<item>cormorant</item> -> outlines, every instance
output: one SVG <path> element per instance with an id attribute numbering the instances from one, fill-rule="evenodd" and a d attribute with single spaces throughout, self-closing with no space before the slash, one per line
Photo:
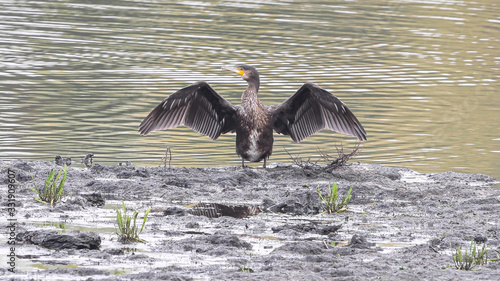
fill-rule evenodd
<path id="1" fill-rule="evenodd" d="M 362 125 L 345 104 L 331 93 L 312 83 L 306 83 L 293 95 L 277 106 L 265 106 L 257 97 L 260 84 L 259 75 L 254 67 L 247 65 L 240 65 L 236 67 L 222 67 L 240 75 L 247 81 L 248 86 L 241 96 L 241 106 L 234 106 L 219 94 L 206 82 L 200 81 L 179 90 L 165 99 L 155 108 L 148 115 L 139 126 L 139 131 L 143 136 L 153 131 L 174 128 L 180 125 L 184 125 L 215 140 L 222 134 L 230 132 L 236 132 L 236 152 L 242 159 L 242 168 L 245 161 L 257 162 L 264 160 L 263 168 L 266 168 L 266 161 L 272 153 L 273 140 L 273 130 L 277 133 L 290 136 L 297 143 L 322 129 L 327 128 L 337 132 L 354 136 L 361 140 L 366 140 L 366 133 Z"/>

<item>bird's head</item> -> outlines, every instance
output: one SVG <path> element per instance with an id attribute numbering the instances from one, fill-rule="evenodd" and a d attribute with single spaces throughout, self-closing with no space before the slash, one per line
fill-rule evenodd
<path id="1" fill-rule="evenodd" d="M 223 66 L 222 68 L 236 73 L 242 76 L 243 79 L 249 82 L 249 81 L 254 80 L 259 81 L 259 75 L 256 69 L 253 67 L 249 65 L 241 64 L 243 65 L 235 66 Z"/>

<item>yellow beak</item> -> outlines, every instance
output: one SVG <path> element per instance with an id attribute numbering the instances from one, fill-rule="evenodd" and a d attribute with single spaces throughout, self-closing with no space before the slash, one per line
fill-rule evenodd
<path id="1" fill-rule="evenodd" d="M 222 66 L 222 69 L 225 69 L 236 73 L 240 75 L 244 75 L 245 73 L 240 67 L 228 66 Z"/>

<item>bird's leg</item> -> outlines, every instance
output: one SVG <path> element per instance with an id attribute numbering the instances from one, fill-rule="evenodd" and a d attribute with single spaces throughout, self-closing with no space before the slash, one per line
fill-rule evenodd
<path id="1" fill-rule="evenodd" d="M 243 157 L 242 160 L 242 168 L 245 168 L 244 161 Z"/>
<path id="2" fill-rule="evenodd" d="M 267 157 L 264 157 L 264 162 L 263 167 L 265 170 L 266 167 Z"/>

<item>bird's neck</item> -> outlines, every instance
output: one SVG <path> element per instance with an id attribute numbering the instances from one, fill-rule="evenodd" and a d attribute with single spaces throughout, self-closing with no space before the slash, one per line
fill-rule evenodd
<path id="1" fill-rule="evenodd" d="M 241 98 L 242 102 L 242 106 L 244 107 L 248 106 L 249 107 L 253 107 L 260 104 L 258 98 L 257 94 L 259 89 L 259 81 L 248 82 L 248 86 L 247 88 L 243 93 Z"/>

